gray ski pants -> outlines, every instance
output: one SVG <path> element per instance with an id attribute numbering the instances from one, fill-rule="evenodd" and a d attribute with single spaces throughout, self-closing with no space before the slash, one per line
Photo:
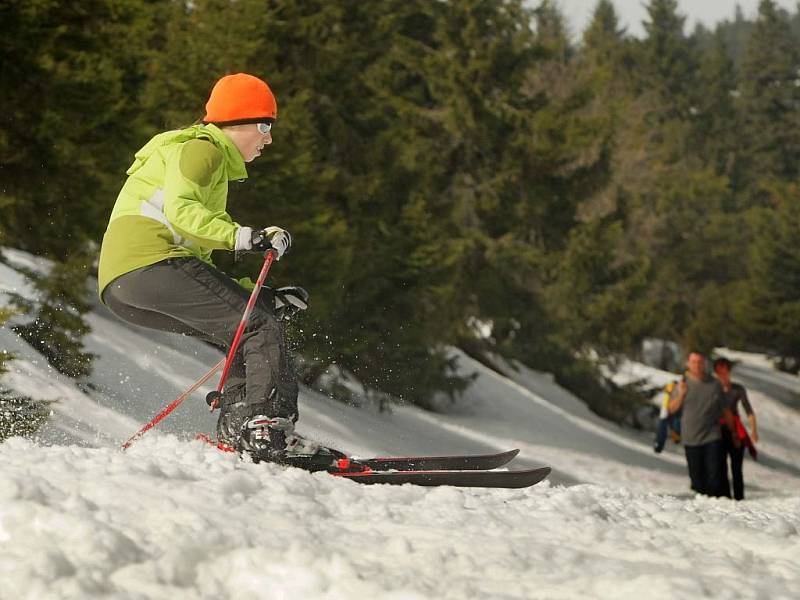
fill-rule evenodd
<path id="1" fill-rule="evenodd" d="M 224 274 L 196 258 L 183 257 L 165 260 L 123 275 L 111 282 L 103 292 L 103 301 L 114 314 L 125 321 L 145 327 L 202 338 L 227 350 L 232 341 L 251 293 Z M 252 312 L 230 371 L 223 396 L 223 406 L 244 402 L 247 406 L 247 413 L 291 418 L 296 420 L 298 387 L 296 377 L 286 345 L 282 324 L 274 316 L 274 301 L 269 288 L 263 288 Z"/>

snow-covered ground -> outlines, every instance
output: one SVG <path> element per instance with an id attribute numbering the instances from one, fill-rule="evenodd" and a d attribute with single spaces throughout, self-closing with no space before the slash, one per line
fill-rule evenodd
<path id="1" fill-rule="evenodd" d="M 207 386 L 125 453 L 118 446 L 221 357 L 216 351 L 192 340 L 126 327 L 99 306 L 90 316 L 89 350 L 98 355 L 89 389 L 53 372 L 41 356 L 6 328 L 0 328 L 0 347 L 17 355 L 1 382 L 33 397 L 54 400 L 54 415 L 36 443 L 16 438 L 0 445 L 0 598 L 228 598 L 241 597 L 309 599 L 526 598 L 800 598 L 800 448 L 800 413 L 793 403 L 800 379 L 776 371 L 759 355 L 730 356 L 742 361 L 733 374 L 749 386 L 761 429 L 761 462 L 745 461 L 748 501 L 699 498 L 690 493 L 682 450 L 670 444 L 661 456 L 651 452 L 650 436 L 625 430 L 596 416 L 546 374 L 505 366 L 500 374 L 459 353 L 460 369 L 478 376 L 464 397 L 445 415 L 427 413 L 411 407 L 394 407 L 389 414 L 344 406 L 308 389 L 302 389 L 300 432 L 357 454 L 458 453 L 521 448 L 513 466 L 551 465 L 555 470 L 547 481 L 526 490 L 498 490 L 365 486 L 319 474 L 246 463 L 191 439 L 197 431 L 212 431 L 214 422 L 203 400 Z M 0 305 L 5 291 L 34 296 L 28 282 L 15 270 L 0 263 Z M 631 362 L 629 376 L 659 383 L 672 376 Z M 28 255 L 6 250 L 7 260 L 35 267 Z"/>

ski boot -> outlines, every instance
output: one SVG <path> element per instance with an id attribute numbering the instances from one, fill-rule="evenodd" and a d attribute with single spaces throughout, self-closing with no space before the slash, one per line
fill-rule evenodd
<path id="1" fill-rule="evenodd" d="M 267 417 L 258 414 L 246 423 L 247 433 L 241 438 L 248 441 L 242 443 L 244 451 L 252 456 L 254 462 L 264 461 L 275 462 L 308 471 L 326 471 L 339 469 L 339 461 L 348 458 L 345 454 L 324 446 L 295 433 L 293 420 L 280 417 Z"/>
<path id="2" fill-rule="evenodd" d="M 268 407 L 264 404 L 253 406 L 241 401 L 223 405 L 217 423 L 217 437 L 220 442 L 240 453 L 246 453 L 252 456 L 255 461 L 266 460 L 274 461 L 280 459 L 286 447 L 284 430 L 294 428 L 291 419 L 277 417 L 273 418 L 264 415 Z"/>
<path id="3" fill-rule="evenodd" d="M 291 435 L 294 429 L 294 424 L 291 419 L 283 417 L 271 417 L 263 415 L 256 415 L 244 423 L 239 440 L 239 449 L 251 456 L 254 462 L 285 462 L 287 447 L 287 434 Z"/>
<path id="4" fill-rule="evenodd" d="M 337 470 L 340 459 L 346 459 L 346 455 L 305 438 L 294 431 L 294 418 L 272 416 L 266 415 L 269 407 L 265 404 L 255 406 L 240 402 L 223 405 L 217 425 L 217 436 L 219 441 L 243 455 L 249 455 L 254 462 L 273 462 L 305 469 L 310 471 L 329 470 Z"/>
<path id="5" fill-rule="evenodd" d="M 246 422 L 240 441 L 241 450 L 251 456 L 254 462 L 273 462 L 310 471 L 337 470 L 340 460 L 347 458 L 344 454 L 316 443 L 295 433 L 293 420 L 282 417 L 270 417 L 258 415 Z"/>

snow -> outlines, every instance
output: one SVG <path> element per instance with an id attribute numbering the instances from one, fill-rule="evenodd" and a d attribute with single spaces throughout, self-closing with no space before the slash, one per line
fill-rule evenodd
<path id="1" fill-rule="evenodd" d="M 244 463 L 199 442 L 185 443 L 172 436 L 152 436 L 123 454 L 112 448 L 47 447 L 16 439 L 0 446 L 1 478 L 0 575 L 8 598 L 91 597 L 109 596 L 150 598 L 181 597 L 346 598 L 496 598 L 643 597 L 697 598 L 704 590 L 722 597 L 799 597 L 800 569 L 796 561 L 800 544 L 800 497 L 781 497 L 737 504 L 704 498 L 679 499 L 669 495 L 635 492 L 611 485 L 550 486 L 548 482 L 527 490 L 482 490 L 368 487 L 317 474 Z"/>
<path id="2" fill-rule="evenodd" d="M 124 454 L 111 448 L 47 447 L 16 439 L 0 446 L 1 475 L 0 576 L 4 582 L 0 596 L 9 598 L 90 597 L 157 598 L 175 597 L 348 598 L 505 598 L 644 597 L 696 598 L 704 592 L 722 597 L 799 597 L 800 500 L 797 496 L 764 499 L 745 503 L 637 492 L 611 485 L 551 486 L 548 482 L 527 490 L 479 490 L 362 486 L 328 476 L 245 463 L 198 442 L 185 443 L 172 436 L 152 436 Z"/>
<path id="3" fill-rule="evenodd" d="M 548 375 L 498 361 L 494 371 L 454 349 L 461 372 L 477 374 L 466 395 L 445 414 L 428 413 L 410 406 L 395 406 L 388 412 L 344 406 L 304 387 L 300 397 L 301 433 L 360 455 L 484 452 L 521 448 L 513 467 L 553 466 L 551 478 L 529 489 L 513 490 L 363 486 L 329 476 L 245 462 L 192 439 L 196 431 L 213 432 L 214 420 L 203 401 L 208 385 L 124 453 L 118 446 L 221 358 L 218 352 L 193 340 L 127 327 L 99 306 L 89 316 L 88 350 L 99 355 L 89 387 L 55 373 L 41 356 L 7 328 L 0 328 L 0 348 L 16 355 L 1 383 L 22 393 L 52 401 L 54 415 L 35 442 L 16 437 L 0 445 L 0 598 L 194 598 L 347 599 L 698 598 L 800 598 L 800 507 L 800 412 L 795 404 L 800 378 L 776 371 L 763 356 L 738 353 L 734 377 L 748 386 L 761 431 L 760 462 L 745 459 L 746 502 L 704 498 L 690 493 L 682 449 L 670 443 L 660 456 L 651 452 L 651 435 L 625 429 L 601 419 Z M 0 263 L 0 305 L 5 291 L 36 297 L 28 281 L 13 268 Z M 630 362 L 618 377 L 663 384 L 675 375 Z M 11 264 L 42 268 L 42 263 L 20 252 L 4 252 Z"/>

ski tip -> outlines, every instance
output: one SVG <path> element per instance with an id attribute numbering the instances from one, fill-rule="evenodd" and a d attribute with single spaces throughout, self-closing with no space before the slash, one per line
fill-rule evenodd
<path id="1" fill-rule="evenodd" d="M 530 471 L 532 477 L 529 481 L 526 486 L 520 486 L 523 487 L 527 487 L 533 485 L 540 482 L 544 480 L 549 476 L 552 471 L 551 467 L 541 467 Z"/>

